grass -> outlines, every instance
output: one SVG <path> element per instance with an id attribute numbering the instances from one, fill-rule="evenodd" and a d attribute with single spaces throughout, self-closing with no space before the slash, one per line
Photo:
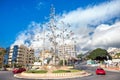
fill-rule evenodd
<path id="1" fill-rule="evenodd" d="M 79 70 L 71 68 L 71 69 L 66 70 L 60 69 L 62 70 L 55 70 L 51 72 L 53 73 L 67 73 L 78 72 L 82 70 Z M 43 73 L 47 73 L 49 71 L 45 70 L 28 70 L 30 71 L 26 71 L 26 73 L 41 73 L 42 74 Z"/>
<path id="2" fill-rule="evenodd" d="M 53 73 L 67 73 L 72 71 L 69 70 L 57 70 L 55 71 L 51 72 Z"/>
<path id="3" fill-rule="evenodd" d="M 30 70 L 25 72 L 30 73 L 42 73 L 40 74 L 44 73 L 47 73 L 47 71 L 45 70 Z"/>
<path id="4" fill-rule="evenodd" d="M 54 73 L 68 73 L 75 72 L 79 72 L 81 70 L 71 69 L 69 70 L 58 70 L 51 72 Z"/>

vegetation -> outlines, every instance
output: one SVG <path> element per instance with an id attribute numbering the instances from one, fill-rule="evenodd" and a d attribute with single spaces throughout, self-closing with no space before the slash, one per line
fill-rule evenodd
<path id="1" fill-rule="evenodd" d="M 71 69 L 69 70 L 58 70 L 51 72 L 54 73 L 66 73 L 75 72 L 79 72 L 81 70 Z"/>
<path id="2" fill-rule="evenodd" d="M 63 60 L 60 60 L 59 63 L 59 65 L 63 65 Z M 65 65 L 67 65 L 67 61 L 65 59 Z"/>
<path id="3" fill-rule="evenodd" d="M 6 52 L 7 51 L 3 48 L 0 48 L 0 60 L 1 58 L 0 63 L 0 67 L 4 66 L 3 65 L 3 60 L 5 59 L 3 59 Z"/>
<path id="4" fill-rule="evenodd" d="M 30 73 L 42 73 L 40 74 L 44 73 L 47 73 L 47 71 L 45 70 L 30 70 L 25 72 Z"/>
<path id="5" fill-rule="evenodd" d="M 4 55 L 6 52 L 6 50 L 2 48 L 0 50 L 0 55 Z"/>
<path id="6" fill-rule="evenodd" d="M 120 53 L 116 53 L 117 56 L 120 56 Z"/>
<path id="7" fill-rule="evenodd" d="M 72 73 L 81 71 L 82 70 L 71 69 L 69 70 L 56 70 L 51 73 Z M 44 74 L 48 72 L 47 70 L 28 70 L 30 71 L 26 71 L 26 73 L 35 73 L 40 74 Z"/>
<path id="8" fill-rule="evenodd" d="M 72 71 L 69 70 L 57 70 L 55 71 L 51 72 L 53 73 L 67 73 Z"/>
<path id="9" fill-rule="evenodd" d="M 4 67 L 9 68 L 10 66 L 8 64 L 4 64 Z"/>
<path id="10" fill-rule="evenodd" d="M 114 57 L 115 59 L 119 59 L 120 57 L 120 53 L 116 53 Z"/>
<path id="11" fill-rule="evenodd" d="M 88 59 L 97 60 L 104 61 L 102 60 L 112 59 L 108 52 L 104 49 L 98 48 L 96 49 L 91 52 L 90 53 L 87 57 Z"/>
<path id="12" fill-rule="evenodd" d="M 82 58 L 83 54 L 79 54 L 78 53 L 77 58 Z"/>

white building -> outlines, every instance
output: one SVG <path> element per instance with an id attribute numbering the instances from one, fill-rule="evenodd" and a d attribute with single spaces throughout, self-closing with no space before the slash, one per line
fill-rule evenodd
<path id="1" fill-rule="evenodd" d="M 113 58 L 117 58 L 118 56 L 115 54 L 120 53 L 120 48 L 110 48 L 107 50 L 108 52 L 112 57 Z M 119 58 L 120 58 L 120 57 L 119 57 Z"/>
<path id="2" fill-rule="evenodd" d="M 22 65 L 20 66 L 25 66 L 33 64 L 34 60 L 34 50 L 23 45 L 15 45 L 10 47 L 8 47 L 10 48 L 6 50 L 8 50 L 6 56 L 5 60 L 8 65 L 12 66 L 13 64 Z"/>
<path id="3" fill-rule="evenodd" d="M 63 45 L 65 46 L 62 45 L 58 47 L 58 56 L 61 58 L 63 58 L 63 54 L 65 58 L 65 59 L 72 58 L 76 58 L 77 54 L 76 50 L 76 46 L 74 45 Z"/>

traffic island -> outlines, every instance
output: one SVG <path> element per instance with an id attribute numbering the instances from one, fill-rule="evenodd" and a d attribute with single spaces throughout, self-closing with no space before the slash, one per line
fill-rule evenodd
<path id="1" fill-rule="evenodd" d="M 87 76 L 91 75 L 92 74 L 82 70 L 78 70 L 68 67 L 61 67 L 58 69 L 59 68 L 55 69 L 55 67 L 53 71 L 52 68 L 49 72 L 49 70 L 42 70 L 30 71 L 24 72 L 20 74 L 16 74 L 13 76 L 17 78 L 28 79 L 62 79 L 71 78 L 75 78 Z"/>
<path id="2" fill-rule="evenodd" d="M 28 79 L 60 79 L 73 78 L 83 77 L 91 75 L 91 73 L 88 73 L 84 71 L 81 71 L 79 72 L 65 73 L 44 73 L 40 74 L 36 73 L 26 73 L 24 72 L 20 74 L 16 74 L 13 76 L 17 78 Z"/>

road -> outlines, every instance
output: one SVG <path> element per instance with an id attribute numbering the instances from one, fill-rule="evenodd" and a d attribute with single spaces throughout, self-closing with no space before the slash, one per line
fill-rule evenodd
<path id="1" fill-rule="evenodd" d="M 87 71 L 92 73 L 92 75 L 90 76 L 78 78 L 70 79 L 64 79 L 67 80 L 120 80 L 120 72 L 112 72 L 108 71 L 107 70 L 106 75 L 96 75 L 95 73 L 95 69 L 97 68 L 93 67 L 92 67 L 81 65 L 79 63 L 78 67 L 79 69 L 83 69 Z M 26 79 L 18 79 L 14 78 L 12 72 L 10 71 L 0 71 L 0 80 L 28 80 Z M 57 78 L 57 80 L 58 80 L 58 79 Z M 63 79 L 62 78 L 62 80 L 63 80 Z"/>

